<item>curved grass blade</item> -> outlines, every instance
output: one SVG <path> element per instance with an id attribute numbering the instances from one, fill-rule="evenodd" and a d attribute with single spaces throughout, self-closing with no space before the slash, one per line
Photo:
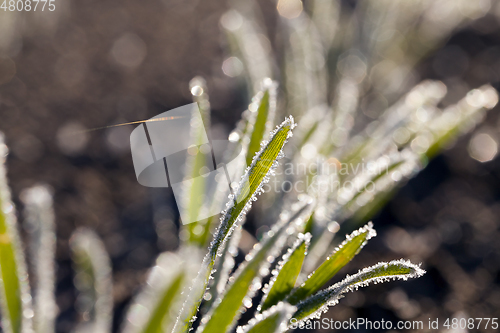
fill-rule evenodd
<path id="1" fill-rule="evenodd" d="M 346 238 L 326 260 L 308 277 L 306 281 L 293 291 L 287 299 L 288 302 L 292 304 L 296 304 L 317 291 L 326 283 L 362 249 L 369 239 L 377 235 L 371 222 L 368 223 L 368 224 L 350 234 Z"/>
<path id="2" fill-rule="evenodd" d="M 269 142 L 263 142 L 261 149 L 255 156 L 252 163 L 247 169 L 241 180 L 236 194 L 230 196 L 230 200 L 228 204 L 228 209 L 223 212 L 219 226 L 210 245 L 209 250 L 204 259 L 197 277 L 194 282 L 188 297 L 182 307 L 173 330 L 175 332 L 188 332 L 191 327 L 193 319 L 197 312 L 212 273 L 216 259 L 223 244 L 231 234 L 235 226 L 241 222 L 246 213 L 251 207 L 253 201 L 257 199 L 257 196 L 263 192 L 263 185 L 268 182 L 278 164 L 277 160 L 283 156 L 283 148 L 287 141 L 292 135 L 292 130 L 295 126 L 294 119 L 290 116 L 278 127 L 273 131 Z"/>
<path id="3" fill-rule="evenodd" d="M 260 149 L 260 143 L 265 139 L 265 135 L 270 132 L 272 125 L 276 108 L 276 84 L 272 80 L 268 79 L 263 81 L 263 89 L 255 98 L 259 98 L 257 113 L 254 118 L 253 126 L 250 137 L 250 141 L 248 145 L 246 160 L 248 166 L 250 165 L 254 156 Z"/>
<path id="4" fill-rule="evenodd" d="M 184 249 L 184 253 L 180 255 L 171 252 L 167 252 L 160 254 L 156 261 L 156 265 L 152 269 L 148 278 L 147 285 L 136 298 L 133 304 L 130 308 L 127 314 L 127 322 L 123 332 L 126 333 L 153 333 L 170 332 L 173 326 L 175 319 L 175 313 L 183 288 L 187 286 L 195 272 L 193 262 L 198 262 L 192 259 L 198 257 L 189 249 Z"/>
<path id="5" fill-rule="evenodd" d="M 287 252 L 283 257 L 282 260 L 272 272 L 273 276 L 270 282 L 264 289 L 264 295 L 261 303 L 258 308 L 258 311 L 264 311 L 270 308 L 286 297 L 295 286 L 296 281 L 301 271 L 302 265 L 305 258 L 311 237 L 311 234 L 307 233 L 308 234 L 299 234 L 296 242 L 293 247 L 289 248 Z"/>
<path id="6" fill-rule="evenodd" d="M 283 332 L 287 330 L 288 323 L 292 315 L 296 311 L 296 307 L 291 305 L 287 303 L 280 302 L 261 314 L 257 314 L 255 318 L 251 319 L 247 325 L 238 327 L 236 333 L 268 333 Z"/>
<path id="7" fill-rule="evenodd" d="M 371 283 L 381 283 L 393 280 L 401 279 L 406 280 L 410 278 L 417 278 L 425 274 L 424 270 L 408 261 L 402 259 L 389 262 L 381 262 L 373 266 L 365 268 L 354 275 L 348 276 L 342 281 L 316 294 L 301 302 L 297 306 L 297 311 L 293 316 L 294 323 L 297 323 L 319 317 L 328 310 L 328 308 L 337 304 L 344 293 L 359 289 L 357 288 L 367 286 Z"/>
<path id="8" fill-rule="evenodd" d="M 225 153 L 223 158 L 227 162 L 237 163 L 227 170 L 229 178 L 233 180 L 239 179 L 244 172 L 246 167 L 251 164 L 252 160 L 255 155 L 261 148 L 260 144 L 263 140 L 268 139 L 269 132 L 271 131 L 276 110 L 276 95 L 277 83 L 268 78 L 261 81 L 261 89 L 253 98 L 248 108 L 244 111 L 236 129 L 229 135 L 229 141 L 233 143 Z M 205 228 L 201 238 L 205 245 L 207 241 L 212 226 L 218 218 L 214 216 L 202 222 Z M 219 206 L 228 198 L 223 195 L 225 191 L 217 189 L 212 200 L 212 205 Z M 239 155 L 237 147 L 241 147 L 243 153 Z M 224 186 L 222 182 L 217 186 Z M 188 227 L 194 229 L 194 225 Z"/>
<path id="9" fill-rule="evenodd" d="M 6 146 L 3 142 L 3 136 L 0 132 L 0 272 L 1 276 L 0 283 L 0 307 L 2 315 L 2 329 L 6 332 L 11 332 L 15 333 L 31 331 L 32 323 L 33 311 L 31 307 L 31 299 L 28 282 L 28 278 L 24 255 L 21 245 L 18 230 L 17 222 L 11 197 L 6 178 L 5 159 L 8 151 Z"/>
<path id="10" fill-rule="evenodd" d="M 362 174 L 352 179 L 352 183 L 357 184 L 356 188 L 363 190 L 345 191 L 345 187 L 338 192 L 339 208 L 343 211 L 341 215 L 343 219 L 351 218 L 355 222 L 361 223 L 370 219 L 396 192 L 403 182 L 410 178 L 417 172 L 446 145 L 464 131 L 469 130 L 481 119 L 485 110 L 493 108 L 498 101 L 498 94 L 491 86 L 487 85 L 473 90 L 464 98 L 455 105 L 448 107 L 420 131 L 415 134 L 415 139 L 418 143 L 420 137 L 424 142 L 428 142 L 428 146 L 424 147 L 417 145 L 405 149 L 400 152 L 380 157 L 373 165 L 379 171 L 376 175 Z M 367 191 L 364 184 L 372 183 L 374 191 Z M 379 166 L 382 162 L 386 166 Z"/>
<path id="11" fill-rule="evenodd" d="M 70 240 L 70 245 L 75 273 L 75 285 L 79 292 L 77 300 L 79 307 L 86 317 L 90 318 L 90 321 L 81 323 L 76 330 L 78 332 L 87 332 L 106 333 L 111 331 L 113 302 L 112 293 L 112 282 L 110 261 L 108 256 L 102 243 L 94 232 L 86 229 L 78 229 L 72 236 Z"/>
<path id="12" fill-rule="evenodd" d="M 240 264 L 237 270 L 231 278 L 226 290 L 215 303 L 215 307 L 201 320 L 201 325 L 196 332 L 213 333 L 228 332 L 233 328 L 241 313 L 244 308 L 250 308 L 252 304 L 251 300 L 256 291 L 260 289 L 262 277 L 268 274 L 269 268 L 274 259 L 280 254 L 290 235 L 295 233 L 298 229 L 302 229 L 305 223 L 305 218 L 310 214 L 309 209 L 311 206 L 312 200 L 299 204 L 292 216 L 283 215 L 281 219 L 264 238 L 246 257 L 244 263 Z"/>
<path id="13" fill-rule="evenodd" d="M 55 320 L 57 313 L 57 307 L 55 297 L 55 270 L 54 266 L 55 260 L 55 227 L 53 207 L 52 194 L 48 186 L 38 185 L 23 191 L 21 197 L 25 207 L 26 222 L 31 235 L 30 242 L 30 252 L 36 284 L 34 291 L 34 331 L 38 333 L 45 333 L 54 332 L 55 328 Z"/>

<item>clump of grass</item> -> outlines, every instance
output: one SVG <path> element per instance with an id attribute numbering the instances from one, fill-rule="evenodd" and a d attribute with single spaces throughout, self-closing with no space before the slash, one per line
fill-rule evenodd
<path id="1" fill-rule="evenodd" d="M 472 129 L 499 100 L 496 91 L 488 85 L 473 90 L 457 103 L 440 110 L 440 102 L 446 93 L 446 85 L 437 81 L 426 81 L 416 84 L 400 81 L 413 65 L 461 24 L 484 13 L 473 5 L 451 8 L 447 18 L 436 21 L 434 13 L 443 1 L 410 3 L 403 2 L 367 1 L 348 11 L 335 1 L 317 0 L 303 10 L 300 0 L 286 2 L 279 1 L 278 9 L 283 16 L 278 22 L 280 32 L 286 39 L 281 58 L 273 57 L 263 34 L 257 8 L 251 1 L 232 1 L 233 8 L 222 17 L 221 24 L 227 35 L 231 56 L 241 62 L 250 104 L 228 140 L 243 148 L 243 155 L 231 148 L 225 153 L 227 162 L 241 155 L 240 168 L 232 171 L 230 178 L 239 180 L 228 200 L 216 190 L 209 205 L 216 207 L 225 199 L 228 204 L 222 214 L 183 226 L 183 242 L 178 251 L 160 254 L 144 288 L 133 300 L 123 325 L 123 332 L 188 332 L 195 329 L 197 333 L 244 332 L 281 332 L 291 329 L 290 322 L 298 323 L 316 318 L 338 303 L 343 294 L 374 283 L 421 277 L 426 272 L 419 266 L 402 259 L 377 263 L 328 287 L 328 283 L 376 234 L 370 218 L 406 181 L 424 167 L 428 161 L 460 134 Z M 5 332 L 50 332 L 54 330 L 55 307 L 54 294 L 54 226 L 50 191 L 44 187 L 31 188 L 24 196 L 28 222 L 32 231 L 29 255 L 34 258 L 35 291 L 31 295 L 13 207 L 5 175 L 6 146 L 0 141 L 0 308 Z M 77 326 L 78 331 L 107 332 L 111 330 L 112 304 L 111 270 L 108 257 L 96 235 L 88 230 L 77 230 L 71 240 L 79 302 L 87 321 Z M 272 227 L 234 269 L 235 260 L 247 213 L 261 195 L 273 206 L 261 207 L 259 218 Z M 356 116 L 361 98 L 369 93 L 382 96 L 392 103 L 374 120 Z M 190 90 L 200 109 L 206 127 L 210 122 L 210 103 L 205 81 L 198 77 L 191 81 Z M 183 204 L 193 219 L 206 209 L 197 196 L 206 186 L 201 178 L 195 186 L 184 189 Z M 354 231 L 335 247 L 334 239 L 341 224 Z M 196 174 L 203 161 L 194 157 L 187 160 L 186 174 Z M 293 185 L 291 191 L 271 191 L 270 179 Z M 269 77 L 278 77 L 275 68 L 284 68 L 282 88 Z M 193 126 L 191 136 L 196 143 L 205 128 Z M 304 166 L 305 172 L 287 172 L 288 166 Z M 242 323 L 241 314 L 249 310 L 254 317 Z M 403 40 L 390 31 L 404 31 L 409 40 Z M 300 190 L 295 184 L 308 184 Z M 407 42 L 419 47 L 409 49 Z"/>

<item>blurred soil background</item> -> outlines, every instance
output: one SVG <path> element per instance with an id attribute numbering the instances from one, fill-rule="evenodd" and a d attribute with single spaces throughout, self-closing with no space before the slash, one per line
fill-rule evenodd
<path id="1" fill-rule="evenodd" d="M 174 250 L 178 245 L 178 216 L 171 189 L 146 189 L 137 183 L 129 148 L 129 135 L 135 126 L 125 126 L 87 132 L 83 130 L 149 118 L 167 110 L 190 102 L 189 81 L 198 74 L 207 79 L 213 116 L 211 132 L 214 138 L 225 139 L 247 105 L 242 79 L 226 76 L 220 67 L 228 54 L 218 21 L 227 8 L 225 2 L 193 0 L 155 1 L 56 1 L 55 12 L 0 13 L 0 128 L 10 149 L 8 160 L 8 177 L 18 209 L 23 207 L 18 199 L 23 189 L 38 183 L 47 183 L 53 188 L 57 226 L 57 302 L 60 313 L 57 322 L 57 332 L 69 332 L 79 319 L 68 246 L 69 235 L 78 227 L 86 226 L 95 230 L 102 238 L 112 259 L 115 309 L 114 331 L 118 329 L 128 303 L 145 279 L 145 274 L 161 251 Z M 380 261 L 404 257 L 423 264 L 429 273 L 415 281 L 377 286 L 349 295 L 324 316 L 337 320 L 362 317 L 372 320 L 422 320 L 457 317 L 500 317 L 500 230 L 500 159 L 482 163 L 470 155 L 495 155 L 500 137 L 498 111 L 496 107 L 473 134 L 461 138 L 404 187 L 374 220 L 378 235 L 343 271 L 344 275 Z M 439 49 L 418 65 L 419 79 L 440 79 L 448 86 L 449 95 L 443 102 L 444 106 L 457 101 L 468 91 L 483 84 L 500 82 L 500 22 L 495 12 L 458 31 Z M 275 47 L 277 16 L 274 2 L 261 0 L 260 4 L 264 14 L 271 47 Z"/>

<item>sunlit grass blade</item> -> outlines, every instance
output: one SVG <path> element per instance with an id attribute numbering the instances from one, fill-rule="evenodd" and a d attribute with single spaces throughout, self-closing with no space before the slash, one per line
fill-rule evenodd
<path id="1" fill-rule="evenodd" d="M 24 190 L 21 197 L 25 206 L 26 224 L 26 228 L 30 235 L 30 246 L 29 250 L 35 279 L 34 296 L 34 331 L 38 333 L 45 333 L 54 332 L 55 326 L 55 320 L 57 313 L 57 307 L 55 297 L 55 242 L 56 244 L 54 213 L 52 206 L 52 194 L 49 187 L 40 185 Z"/>
<path id="2" fill-rule="evenodd" d="M 340 160 L 344 163 L 349 163 L 356 164 L 362 162 L 363 158 L 366 160 L 377 158 L 393 144 L 392 136 L 395 131 L 411 121 L 414 115 L 421 107 L 437 105 L 445 95 L 447 90 L 445 85 L 440 81 L 427 81 L 422 82 L 416 86 L 408 93 L 391 107 L 386 110 L 372 126 L 367 126 L 364 133 L 344 146 L 340 154 Z"/>
<path id="3" fill-rule="evenodd" d="M 324 0 L 314 0 L 312 3 L 312 20 L 316 27 L 322 39 L 324 47 L 327 51 L 330 48 L 335 38 L 339 23 L 341 9 L 341 5 L 338 1 Z"/>
<path id="4" fill-rule="evenodd" d="M 196 271 L 192 268 L 199 262 L 197 253 L 191 248 L 184 248 L 179 256 L 179 254 L 168 252 L 163 253 L 157 258 L 156 263 L 149 274 L 146 286 L 135 299 L 133 304 L 128 311 L 126 325 L 123 331 L 125 333 L 153 333 L 170 332 L 173 327 L 183 289 L 187 287 Z"/>
<path id="5" fill-rule="evenodd" d="M 400 152 L 396 151 L 390 154 L 384 155 L 372 162 L 370 168 L 366 169 L 349 181 L 353 186 L 349 188 L 345 187 L 340 188 L 337 194 L 337 209 L 343 212 L 342 216 L 344 220 L 349 217 L 358 209 L 366 205 L 376 196 L 380 193 L 385 192 L 394 188 L 405 181 L 416 173 L 421 167 L 418 155 L 410 150 L 406 149 Z"/>
<path id="6" fill-rule="evenodd" d="M 313 236 L 311 243 L 308 250 L 307 256 L 304 261 L 302 270 L 300 275 L 309 275 L 314 269 L 318 267 L 319 263 L 323 260 L 326 252 L 325 249 L 327 249 L 332 242 L 336 234 L 339 230 L 340 226 L 338 222 L 332 221 L 322 228 L 318 228 L 320 232 L 317 232 L 315 236 Z"/>
<path id="7" fill-rule="evenodd" d="M 90 320 L 80 323 L 77 332 L 85 332 L 89 331 L 99 333 L 106 333 L 111 331 L 113 303 L 112 292 L 112 282 L 110 261 L 103 244 L 95 233 L 86 229 L 78 229 L 72 236 L 70 240 L 70 244 L 75 275 L 74 281 L 79 293 L 77 300 L 78 306 L 84 317 Z"/>
<path id="8" fill-rule="evenodd" d="M 247 109 L 243 112 L 242 117 L 236 128 L 229 136 L 230 145 L 224 155 L 224 164 L 231 163 L 231 168 L 224 167 L 227 174 L 232 181 L 239 179 L 244 172 L 246 167 L 251 164 L 254 156 L 261 148 L 261 142 L 268 139 L 269 134 L 272 128 L 276 110 L 276 95 L 277 83 L 268 78 L 261 81 L 261 89 L 253 98 Z M 217 186 L 212 202 L 212 207 L 219 207 L 228 199 L 223 194 L 227 192 L 221 187 L 226 184 L 220 181 Z M 212 217 L 200 222 L 204 225 L 204 231 L 200 237 L 204 243 L 207 243 L 209 232 L 214 229 L 213 225 L 219 219 Z M 196 226 L 189 226 L 193 230 Z"/>
<path id="9" fill-rule="evenodd" d="M 335 102 L 332 107 L 333 115 L 334 118 L 332 122 L 334 125 L 330 133 L 323 133 L 323 136 L 327 138 L 321 141 L 320 152 L 326 156 L 330 155 L 334 149 L 344 146 L 348 141 L 355 123 L 355 114 L 358 108 L 360 94 L 359 83 L 349 77 L 344 77 L 338 84 L 336 93 L 334 97 Z M 321 138 L 316 140 L 318 141 L 322 139 Z"/>
<path id="10" fill-rule="evenodd" d="M 371 176 L 367 174 L 361 174 L 352 179 L 352 184 L 357 184 L 354 191 L 348 191 L 344 188 L 339 190 L 337 200 L 339 204 L 339 209 L 335 218 L 348 219 L 361 223 L 365 222 L 371 218 L 388 198 L 409 179 L 422 168 L 418 154 L 406 149 L 403 151 L 388 155 L 382 157 L 373 162 L 374 171 Z"/>
<path id="11" fill-rule="evenodd" d="M 410 278 L 418 278 L 426 272 L 418 266 L 402 259 L 389 262 L 381 262 L 373 266 L 365 268 L 354 275 L 348 276 L 342 281 L 308 298 L 297 305 L 297 311 L 293 316 L 292 320 L 294 323 L 320 317 L 328 308 L 337 304 L 344 293 L 359 289 L 357 288 L 367 286 L 371 283 L 380 283 L 399 279 L 406 280 Z"/>
<path id="12" fill-rule="evenodd" d="M 377 235 L 371 222 L 368 223 L 368 224 L 350 234 L 346 238 L 326 260 L 308 277 L 306 281 L 293 291 L 286 301 L 292 304 L 296 304 L 317 291 L 326 283 L 362 249 L 369 239 Z"/>
<path id="13" fill-rule="evenodd" d="M 11 199 L 10 191 L 8 187 L 6 178 L 5 161 L 8 150 L 3 140 L 3 134 L 0 132 L 0 272 L 1 276 L 0 283 L 0 306 L 2 317 L 2 328 L 5 332 L 10 333 L 31 332 L 32 324 L 33 311 L 31 307 L 31 299 L 29 287 L 25 259 L 20 241 L 17 222 L 15 214 L 15 209 Z"/>
<path id="14" fill-rule="evenodd" d="M 207 157 L 196 149 L 197 153 L 193 155 L 187 154 L 186 164 L 185 169 L 187 178 L 192 180 L 184 183 L 183 190 L 182 198 L 183 202 L 182 206 L 187 210 L 189 221 L 194 221 L 184 226 L 189 235 L 186 237 L 187 243 L 200 246 L 204 246 L 209 231 L 205 227 L 209 220 L 199 218 L 200 212 L 204 209 L 208 209 L 208 207 L 204 207 L 204 194 L 206 186 L 206 177 L 199 177 L 199 170 L 205 166 Z M 195 145 L 197 149 L 206 144 L 205 140 L 207 131 L 210 127 L 210 104 L 205 80 L 201 77 L 195 77 L 190 81 L 189 86 L 191 94 L 198 107 L 201 116 L 202 122 L 192 122 L 190 136 L 191 142 Z"/>
<path id="15" fill-rule="evenodd" d="M 287 330 L 288 323 L 292 315 L 296 311 L 296 307 L 291 305 L 287 303 L 280 302 L 261 314 L 257 314 L 253 319 L 251 319 L 247 325 L 238 327 L 236 333 L 274 333 L 283 332 Z"/>
<path id="16" fill-rule="evenodd" d="M 289 101 L 287 105 L 288 110 L 296 117 L 303 117 L 305 111 L 310 110 L 316 107 L 327 103 L 327 72 L 325 69 L 326 58 L 324 49 L 318 31 L 307 15 L 302 15 L 292 20 L 281 18 L 281 23 L 287 28 L 289 35 L 289 43 L 285 51 L 286 85 L 287 97 Z"/>
<path id="17" fill-rule="evenodd" d="M 307 252 L 308 246 L 312 235 L 308 234 L 299 234 L 296 243 L 291 247 L 283 257 L 281 261 L 272 272 L 273 276 L 270 282 L 264 289 L 264 295 L 261 303 L 259 306 L 258 311 L 265 311 L 284 299 L 295 286 L 296 281 L 301 271 L 302 265 Z"/>
<path id="18" fill-rule="evenodd" d="M 306 218 L 310 213 L 310 209 L 312 201 L 307 201 L 299 204 L 292 216 L 285 214 L 278 223 L 275 224 L 272 229 L 258 245 L 246 256 L 245 260 L 231 277 L 228 285 L 225 291 L 220 295 L 220 299 L 216 301 L 213 309 L 201 320 L 201 324 L 197 331 L 200 333 L 222 333 L 230 331 L 234 326 L 244 309 L 252 307 L 252 298 L 257 291 L 261 286 L 262 277 L 268 274 L 270 265 L 281 252 L 288 238 L 299 229 L 303 229 Z"/>
<path id="19" fill-rule="evenodd" d="M 192 324 L 192 321 L 197 312 L 212 273 L 216 258 L 222 245 L 230 235 L 237 222 L 241 221 L 257 196 L 263 192 L 263 185 L 268 182 L 270 178 L 278 164 L 277 160 L 283 156 L 283 148 L 288 139 L 292 136 L 292 130 L 295 126 L 293 118 L 289 117 L 278 127 L 272 132 L 270 140 L 263 143 L 260 151 L 254 158 L 252 164 L 248 167 L 239 184 L 238 190 L 235 195 L 231 195 L 228 205 L 228 209 L 223 212 L 219 226 L 210 245 L 208 254 L 205 257 L 201 266 L 198 276 L 195 280 L 186 301 L 181 308 L 179 316 L 174 327 L 174 332 L 188 332 Z"/>
<path id="20" fill-rule="evenodd" d="M 262 90 L 254 97 L 259 103 L 254 103 L 258 105 L 251 127 L 251 131 L 250 140 L 248 144 L 246 160 L 247 165 L 250 165 L 255 155 L 260 149 L 260 143 L 264 140 L 266 135 L 270 132 L 274 118 L 274 116 L 276 109 L 276 88 L 277 84 L 269 79 L 263 81 L 262 86 L 263 84 Z M 250 112 L 255 112 L 253 108 Z"/>
<path id="21" fill-rule="evenodd" d="M 343 187 L 338 194 L 338 201 L 343 211 L 342 219 L 350 218 L 354 221 L 361 223 L 370 219 L 396 192 L 400 186 L 422 168 L 425 164 L 448 144 L 462 133 L 471 129 L 483 116 L 485 110 L 493 108 L 498 103 L 498 94 L 491 86 L 487 85 L 473 90 L 465 97 L 455 105 L 450 106 L 442 112 L 426 126 L 422 127 L 413 137 L 413 144 L 400 152 L 383 156 L 375 161 L 374 165 L 378 172 L 369 179 L 364 174 L 355 177 L 352 181 L 357 190 L 347 191 Z M 365 184 L 371 183 L 370 191 L 366 191 Z M 387 165 L 381 168 L 376 166 L 383 162 Z"/>
<path id="22" fill-rule="evenodd" d="M 477 89 L 471 91 L 461 100 L 455 105 L 449 107 L 443 111 L 439 117 L 430 123 L 429 128 L 432 134 L 432 138 L 428 146 L 416 150 L 423 155 L 428 159 L 433 157 L 445 146 L 457 136 L 466 132 L 475 126 L 482 118 L 485 110 L 492 109 L 498 102 L 498 94 L 496 90 L 489 85 L 485 85 Z"/>
<path id="23" fill-rule="evenodd" d="M 264 36 L 263 31 L 259 28 L 264 25 L 255 23 L 261 22 L 258 8 L 254 3 L 245 1 L 233 2 L 235 8 L 228 11 L 222 16 L 220 21 L 221 25 L 224 29 L 232 56 L 225 61 L 223 68 L 227 75 L 232 76 L 237 76 L 243 69 L 246 73 L 245 77 L 248 81 L 249 91 L 249 96 L 252 96 L 257 89 L 262 78 L 268 77 L 272 77 L 273 60 L 270 56 L 271 51 L 268 39 Z"/>
<path id="24" fill-rule="evenodd" d="M 215 271 L 210 282 L 210 287 L 204 297 L 206 302 L 203 305 L 201 311 L 204 315 L 211 307 L 220 294 L 222 294 L 229 280 L 229 276 L 235 265 L 235 258 L 238 253 L 238 245 L 240 241 L 242 233 L 242 226 L 238 225 L 234 230 L 229 241 L 225 243 L 221 254 L 217 259 L 214 268 Z"/>

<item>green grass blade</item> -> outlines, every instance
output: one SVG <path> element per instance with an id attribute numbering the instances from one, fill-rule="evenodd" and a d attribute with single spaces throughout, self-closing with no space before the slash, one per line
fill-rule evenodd
<path id="1" fill-rule="evenodd" d="M 339 204 L 339 209 L 336 213 L 336 218 L 362 223 L 370 219 L 383 205 L 392 194 L 423 167 L 418 155 L 407 148 L 403 151 L 384 156 L 374 161 L 373 165 L 378 170 L 375 175 L 371 175 L 362 173 L 352 179 L 352 183 L 360 184 L 358 191 L 348 191 L 344 188 L 339 190 L 337 200 Z"/>
<path id="2" fill-rule="evenodd" d="M 374 237 L 376 233 L 371 222 L 368 223 L 368 224 L 347 236 L 346 239 L 308 278 L 308 279 L 292 292 L 292 293 L 287 299 L 288 302 L 292 304 L 296 304 L 317 291 L 326 283 L 360 251 L 370 238 Z"/>
<path id="3" fill-rule="evenodd" d="M 215 307 L 202 319 L 202 323 L 196 332 L 211 333 L 216 333 L 227 332 L 231 330 L 238 319 L 243 309 L 251 307 L 251 300 L 255 292 L 260 288 L 263 275 L 266 275 L 271 264 L 280 253 L 287 240 L 297 229 L 302 228 L 305 222 L 305 218 L 309 213 L 310 202 L 306 202 L 290 217 L 285 215 L 265 237 L 246 257 L 245 262 L 240 265 L 234 275 L 230 278 L 230 282 L 225 291 L 215 303 Z"/>
<path id="4" fill-rule="evenodd" d="M 252 129 L 248 146 L 246 160 L 247 165 L 250 165 L 255 155 L 260 149 L 260 143 L 265 139 L 265 135 L 270 131 L 274 117 L 276 106 L 276 83 L 275 83 L 269 79 L 263 81 L 263 90 L 257 94 L 254 98 L 259 100 L 257 112 L 252 123 Z"/>
<path id="5" fill-rule="evenodd" d="M 236 129 L 230 134 L 229 139 L 233 143 L 225 153 L 224 158 L 225 161 L 239 164 L 239 166 L 228 169 L 228 174 L 230 179 L 235 180 L 240 179 L 247 166 L 250 165 L 255 155 L 261 148 L 260 144 L 263 140 L 268 139 L 269 132 L 271 131 L 276 110 L 276 93 L 277 83 L 268 78 L 261 81 L 261 89 L 253 98 L 248 108 L 244 111 Z M 204 231 L 198 238 L 200 242 L 206 244 L 213 226 L 219 218 L 215 216 L 203 221 L 199 221 L 204 225 Z M 212 205 L 219 207 L 227 200 L 227 196 L 221 195 L 226 191 L 217 189 L 212 200 Z M 195 230 L 195 226 L 199 224 L 195 222 L 194 226 L 190 225 L 188 228 Z M 222 187 L 224 183 L 218 183 Z M 242 155 L 240 151 L 239 146 L 242 150 Z"/>
<path id="6" fill-rule="evenodd" d="M 55 297 L 55 246 L 56 241 L 55 230 L 55 225 L 51 190 L 48 187 L 39 185 L 23 191 L 21 197 L 25 206 L 26 223 L 30 234 L 30 246 L 29 250 L 36 284 L 34 288 L 34 331 L 38 333 L 45 333 L 54 332 L 55 328 L 55 320 L 57 312 L 57 307 Z"/>
<path id="7" fill-rule="evenodd" d="M 301 275 L 308 275 L 313 272 L 313 270 L 317 268 L 320 262 L 324 259 L 324 255 L 329 252 L 328 249 L 340 227 L 339 223 L 335 221 L 331 221 L 327 226 L 323 227 L 318 227 L 316 233 L 312 236 L 312 240 L 308 250 L 307 256 L 304 261 L 302 270 Z"/>
<path id="8" fill-rule="evenodd" d="M 259 314 L 254 318 L 250 320 L 248 324 L 242 327 L 237 327 L 237 333 L 267 333 L 284 332 L 292 315 L 296 311 L 296 307 L 286 303 L 281 302 L 261 314 Z"/>
<path id="9" fill-rule="evenodd" d="M 299 234 L 296 244 L 288 250 L 275 270 L 273 270 L 273 277 L 266 288 L 264 288 L 264 296 L 261 304 L 258 309 L 260 311 L 265 311 L 284 299 L 295 286 L 296 281 L 301 271 L 302 266 L 308 247 L 311 238 L 311 234 Z"/>
<path id="10" fill-rule="evenodd" d="M 183 202 L 182 206 L 186 208 L 190 221 L 196 221 L 186 225 L 185 228 L 188 232 L 187 242 L 201 247 L 205 245 L 206 233 L 198 231 L 205 230 L 204 226 L 209 221 L 206 219 L 199 219 L 200 213 L 204 207 L 204 196 L 199 194 L 205 193 L 206 183 L 206 178 L 199 176 L 199 171 L 206 163 L 206 155 L 199 151 L 193 155 L 188 154 L 186 162 L 186 171 L 187 179 L 191 179 L 191 182 L 185 182 L 185 184 L 190 184 L 190 186 L 184 185 L 182 198 Z M 201 123 L 197 122 L 193 123 L 190 134 L 191 142 L 199 148 L 205 143 L 204 138 L 206 138 L 206 129 L 210 129 L 210 106 L 205 79 L 199 77 L 195 77 L 189 83 L 191 95 L 198 106 L 202 119 Z"/>
<path id="11" fill-rule="evenodd" d="M 325 49 L 327 50 L 331 47 L 333 42 L 336 37 L 336 33 L 338 29 L 340 18 L 341 6 L 340 2 L 336 1 L 326 0 L 314 0 L 312 3 L 312 20 L 314 24 L 317 28 L 322 40 Z"/>
<path id="12" fill-rule="evenodd" d="M 307 15 L 301 15 L 295 19 L 281 21 L 288 31 L 290 35 L 289 42 L 285 51 L 286 90 L 288 102 L 287 107 L 292 115 L 296 116 L 299 120 L 306 117 L 305 112 L 309 112 L 314 108 L 318 106 L 327 104 L 327 72 L 324 67 L 326 54 L 321 42 L 321 38 L 316 28 Z"/>
<path id="13" fill-rule="evenodd" d="M 235 257 L 238 253 L 238 247 L 242 234 L 242 226 L 238 225 L 234 230 L 229 241 L 225 244 L 221 254 L 218 258 L 214 267 L 215 271 L 211 282 L 210 287 L 207 291 L 210 295 L 208 301 L 206 296 L 205 299 L 206 301 L 203 305 L 201 311 L 203 315 L 211 308 L 214 302 L 220 294 L 222 294 L 228 282 L 229 276 L 235 265 Z"/>
<path id="14" fill-rule="evenodd" d="M 78 229 L 72 236 L 70 240 L 70 245 L 75 273 L 75 285 L 79 292 L 77 300 L 79 307 L 85 316 L 89 318 L 89 321 L 79 324 L 77 331 L 85 331 L 89 330 L 98 333 L 111 332 L 113 303 L 112 292 L 112 282 L 110 261 L 103 244 L 94 232 L 86 229 Z"/>
<path id="15" fill-rule="evenodd" d="M 169 311 L 175 298 L 174 297 L 181 293 L 181 288 L 184 276 L 184 274 L 182 273 L 177 276 L 169 287 L 162 294 L 162 296 L 152 314 L 150 320 L 142 332 L 147 333 L 161 333 L 165 331 L 164 326 L 169 324 L 164 322 L 168 320 L 168 317 Z"/>
<path id="16" fill-rule="evenodd" d="M 170 332 L 174 324 L 177 308 L 180 304 L 182 291 L 189 284 L 190 280 L 196 271 L 193 269 L 198 261 L 193 259 L 198 257 L 196 252 L 191 248 L 185 248 L 181 251 L 181 255 L 175 253 L 169 252 L 162 253 L 156 260 L 156 264 L 152 269 L 148 277 L 147 286 L 136 297 L 133 304 L 128 311 L 127 316 L 127 322 L 123 332 L 126 333 L 153 333 Z"/>
<path id="17" fill-rule="evenodd" d="M 32 323 L 33 311 L 31 307 L 31 301 L 24 255 L 20 242 L 16 217 L 15 216 L 15 210 L 7 183 L 6 176 L 6 171 L 4 167 L 7 152 L 7 148 L 3 142 L 3 136 L 0 132 L 0 273 L 1 277 L 0 282 L 0 307 L 2 315 L 2 329 L 6 332 L 12 332 L 14 333 L 31 331 Z M 21 300 L 28 300 L 26 303 Z"/>
<path id="18" fill-rule="evenodd" d="M 293 117 L 289 117 L 278 127 L 272 133 L 269 142 L 264 142 L 260 151 L 254 158 L 252 163 L 246 171 L 241 180 L 236 194 L 231 196 L 228 206 L 229 208 L 223 212 L 219 226 L 210 245 L 209 250 L 204 259 L 197 277 L 194 281 L 188 297 L 182 307 L 178 318 L 174 327 L 174 332 L 188 332 L 191 327 L 193 318 L 196 314 L 204 294 L 213 270 L 216 258 L 222 245 L 230 236 L 237 221 L 241 221 L 251 207 L 252 201 L 256 200 L 258 194 L 263 193 L 263 185 L 268 182 L 270 177 L 277 166 L 277 160 L 283 156 L 283 148 L 287 141 L 292 135 L 292 130 L 295 126 Z"/>
<path id="19" fill-rule="evenodd" d="M 310 297 L 297 305 L 297 311 L 293 316 L 292 323 L 297 324 L 300 322 L 320 317 L 328 308 L 337 304 L 344 293 L 359 289 L 357 288 L 367 286 L 371 283 L 380 283 L 399 279 L 406 280 L 410 278 L 417 278 L 426 273 L 420 267 L 402 259 L 388 262 L 382 262 L 370 267 L 362 269 L 356 274 L 348 277 L 342 281 Z"/>

